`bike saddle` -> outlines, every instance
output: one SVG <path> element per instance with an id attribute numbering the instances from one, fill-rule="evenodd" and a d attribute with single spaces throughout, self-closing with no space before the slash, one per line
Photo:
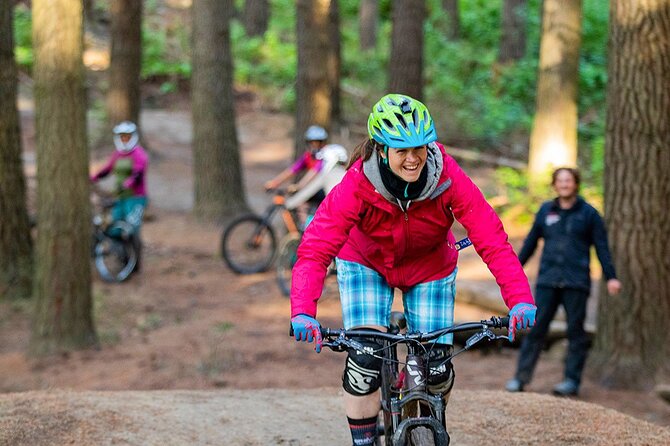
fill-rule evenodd
<path id="1" fill-rule="evenodd" d="M 398 334 L 401 330 L 405 330 L 407 326 L 406 318 L 403 312 L 397 311 L 392 311 L 391 313 L 389 327 L 389 333 L 394 334 Z"/>

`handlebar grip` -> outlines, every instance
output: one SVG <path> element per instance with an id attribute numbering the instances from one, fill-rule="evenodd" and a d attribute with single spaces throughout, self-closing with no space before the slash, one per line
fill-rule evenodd
<path id="1" fill-rule="evenodd" d="M 289 323 L 289 335 L 290 337 L 294 337 L 294 331 L 293 327 L 291 323 Z"/>
<path id="2" fill-rule="evenodd" d="M 505 316 L 500 318 L 501 328 L 505 328 L 509 327 L 509 323 L 510 319 L 509 316 Z"/>

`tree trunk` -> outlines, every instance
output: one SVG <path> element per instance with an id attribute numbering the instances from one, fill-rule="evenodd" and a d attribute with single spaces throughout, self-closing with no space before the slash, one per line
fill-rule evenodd
<path id="1" fill-rule="evenodd" d="M 296 112 L 295 154 L 297 156 L 305 150 L 304 134 L 308 126 L 313 124 L 318 125 L 330 130 L 332 115 L 332 77 L 329 72 L 328 55 L 332 54 L 330 18 L 331 0 L 297 0 L 297 18 L 296 22 L 297 30 L 298 59 L 296 91 Z"/>
<path id="2" fill-rule="evenodd" d="M 129 120 L 139 125 L 139 116 L 141 99 L 140 92 L 140 76 L 142 52 L 141 47 L 142 1 L 136 0 L 115 0 L 110 3 L 111 23 L 111 45 L 110 64 L 108 72 L 109 86 L 107 94 L 108 120 L 112 126 L 124 120 Z"/>
<path id="3" fill-rule="evenodd" d="M 519 60 L 524 57 L 526 48 L 526 34 L 527 0 L 504 0 L 502 12 L 502 32 L 498 57 L 498 62 L 503 63 Z"/>
<path id="4" fill-rule="evenodd" d="M 233 6 L 232 0 L 194 0 L 192 9 L 193 17 L 192 103 L 195 207 L 195 214 L 202 219 L 223 221 L 247 210 L 238 142 L 236 132 L 233 87 L 233 67 L 231 51 L 229 20 L 232 14 Z"/>
<path id="5" fill-rule="evenodd" d="M 341 43 L 340 26 L 339 7 L 338 0 L 331 0 L 329 16 L 330 38 L 330 50 L 328 60 L 328 71 L 330 75 L 331 91 L 331 117 L 332 127 L 338 127 L 341 122 L 340 91 L 341 63 Z"/>
<path id="6" fill-rule="evenodd" d="M 270 14 L 270 6 L 268 0 L 245 0 L 243 16 L 243 20 L 245 31 L 248 36 L 261 36 L 266 32 L 268 25 Z"/>
<path id="7" fill-rule="evenodd" d="M 599 304 L 600 310 L 594 358 L 603 384 L 615 387 L 651 387 L 655 381 L 670 383 L 670 241 L 670 219 L 667 214 L 670 204 L 670 152 L 667 145 L 670 140 L 670 63 L 670 0 L 613 0 L 610 7 L 607 128 L 605 158 L 605 206 L 607 227 L 618 276 L 623 284 L 622 294 L 611 297 L 601 291 Z"/>
<path id="8" fill-rule="evenodd" d="M 423 70 L 423 24 L 426 13 L 424 0 L 392 0 L 392 33 L 391 52 L 389 64 L 389 92 L 406 94 L 416 99 L 422 100 L 423 84 L 422 74 Z"/>
<path id="9" fill-rule="evenodd" d="M 581 0 L 544 0 L 543 23 L 540 52 L 540 62 L 537 88 L 536 113 L 530 139 L 529 168 L 529 177 L 531 188 L 535 189 L 541 184 L 546 184 L 549 171 L 558 166 L 575 166 L 577 158 L 577 95 L 579 54 L 581 42 Z"/>
<path id="10" fill-rule="evenodd" d="M 82 24 L 83 15 L 81 0 L 33 0 L 34 87 L 37 143 L 37 179 L 38 230 L 34 292 L 36 302 L 30 351 L 38 355 L 94 345 L 96 340 L 92 315 L 90 258 L 91 234 L 85 104 L 84 75 L 82 60 L 83 35 Z"/>
<path id="11" fill-rule="evenodd" d="M 14 57 L 13 18 L 13 2 L 4 1 L 0 3 L 0 28 L 6 32 L 0 32 L 0 217 L 0 281 L 0 297 L 8 297 L 12 298 L 29 297 L 31 292 L 32 262 L 32 247 L 26 203 L 26 189 L 21 158 L 21 147 L 19 117 L 16 104 L 17 96 L 17 72 Z"/>
<path id="12" fill-rule="evenodd" d="M 378 0 L 361 0 L 359 10 L 359 43 L 361 50 L 365 51 L 376 48 L 378 19 L 379 15 L 379 5 Z"/>
<path id="13" fill-rule="evenodd" d="M 450 40 L 457 40 L 460 36 L 460 19 L 459 4 L 459 0 L 443 0 L 443 8 L 448 17 L 448 21 L 447 38 Z"/>

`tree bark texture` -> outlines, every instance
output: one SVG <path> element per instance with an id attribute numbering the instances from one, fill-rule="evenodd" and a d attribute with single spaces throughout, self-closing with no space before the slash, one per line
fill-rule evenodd
<path id="1" fill-rule="evenodd" d="M 21 147 L 19 117 L 17 109 L 17 72 L 14 57 L 13 18 L 13 2 L 0 0 L 0 30 L 5 30 L 0 32 L 0 297 L 21 298 L 30 296 L 32 272 L 32 247 L 26 203 L 26 188 L 21 157 Z"/>
<path id="2" fill-rule="evenodd" d="M 233 11 L 233 0 L 194 0 L 192 9 L 193 17 L 192 93 L 193 143 L 195 195 L 194 210 L 197 216 L 206 220 L 225 220 L 247 209 L 235 121 L 235 113 L 233 89 L 233 66 L 231 50 L 229 21 Z"/>
<path id="3" fill-rule="evenodd" d="M 540 52 L 540 60 L 537 89 L 536 112 L 530 138 L 529 169 L 529 178 L 531 187 L 547 183 L 548 173 L 554 168 L 560 166 L 575 166 L 577 158 L 577 121 L 578 117 L 577 100 L 579 54 L 581 42 L 581 0 L 544 0 L 543 23 Z"/>
<path id="4" fill-rule="evenodd" d="M 332 117 L 332 76 L 329 72 L 328 56 L 333 52 L 330 40 L 332 35 L 330 23 L 331 0 L 297 0 L 297 33 L 298 55 L 296 94 L 296 118 L 295 151 L 296 157 L 305 150 L 304 134 L 309 125 L 315 124 L 330 130 Z"/>
<path id="5" fill-rule="evenodd" d="M 337 127 L 341 120 L 340 88 L 341 68 L 341 42 L 340 27 L 339 0 L 331 0 L 329 15 L 330 40 L 330 52 L 328 58 L 328 71 L 330 75 L 331 103 L 331 119 L 332 127 Z"/>
<path id="6" fill-rule="evenodd" d="M 110 65 L 108 71 L 109 86 L 107 96 L 108 118 L 112 126 L 124 120 L 129 120 L 139 125 L 139 117 L 141 100 L 140 85 L 141 62 L 142 56 L 141 31 L 142 23 L 142 0 L 115 0 L 110 2 L 111 24 L 111 44 Z"/>
<path id="7" fill-rule="evenodd" d="M 389 93 L 399 93 L 406 94 L 416 99 L 422 100 L 423 86 L 423 27 L 426 11 L 424 0 L 392 0 L 392 32 L 391 53 L 389 63 Z"/>
<path id="8" fill-rule="evenodd" d="M 667 383 L 670 379 L 670 225 L 670 119 L 670 0 L 615 0 L 611 2 L 609 47 L 607 126 L 605 160 L 605 205 L 607 229 L 618 275 L 623 284 L 622 294 L 611 297 L 601 292 L 599 304 L 600 311 L 594 358 L 604 384 L 617 387 L 651 387 L 654 380 Z"/>
<path id="9" fill-rule="evenodd" d="M 443 0 L 443 8 L 448 17 L 448 21 L 447 38 L 450 40 L 457 40 L 460 36 L 460 19 L 459 4 L 459 0 Z"/>
<path id="10" fill-rule="evenodd" d="M 526 48 L 527 4 L 527 0 L 503 0 L 501 38 L 498 58 L 498 62 L 505 63 L 518 60 L 524 57 Z"/>
<path id="11" fill-rule="evenodd" d="M 376 47 L 378 22 L 379 18 L 379 0 L 361 0 L 359 8 L 359 44 L 362 51 L 374 49 Z"/>
<path id="12" fill-rule="evenodd" d="M 270 9 L 269 0 L 245 0 L 243 15 L 243 22 L 246 33 L 249 36 L 262 36 L 266 31 L 268 26 L 270 15 Z"/>
<path id="13" fill-rule="evenodd" d="M 36 116 L 38 230 L 34 292 L 36 300 L 31 346 L 31 351 L 36 354 L 45 354 L 75 348 L 87 347 L 96 343 L 92 312 L 90 258 L 91 233 L 85 103 L 84 72 L 82 63 L 83 31 L 82 25 L 83 15 L 81 0 L 33 0 L 33 45 L 35 57 L 34 70 L 34 89 Z"/>

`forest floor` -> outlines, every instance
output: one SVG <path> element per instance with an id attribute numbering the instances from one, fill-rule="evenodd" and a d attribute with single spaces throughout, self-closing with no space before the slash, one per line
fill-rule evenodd
<path id="1" fill-rule="evenodd" d="M 190 112 L 186 108 L 145 110 L 142 116 L 143 136 L 153 154 L 148 179 L 151 202 L 143 232 L 146 247 L 142 272 L 124 284 L 110 285 L 95 279 L 93 289 L 96 327 L 101 347 L 38 360 L 25 356 L 29 338 L 29 301 L 0 302 L 0 444 L 139 444 L 316 445 L 346 444 L 348 435 L 338 394 L 344 356 L 327 351 L 317 355 L 309 346 L 294 342 L 287 336 L 289 303 L 277 287 L 273 271 L 241 277 L 227 270 L 219 256 L 220 226 L 198 222 L 188 213 L 192 205 L 192 176 Z M 670 406 L 650 392 L 608 390 L 598 385 L 598 377 L 588 370 L 578 399 L 561 399 L 550 396 L 551 387 L 562 379 L 563 342 L 544 353 L 527 393 L 512 395 L 500 391 L 514 372 L 517 349 L 500 348 L 463 354 L 454 360 L 458 380 L 447 412 L 455 444 L 478 444 L 495 440 L 511 444 L 670 444 Z M 266 111 L 249 102 L 240 107 L 237 124 L 250 206 L 260 211 L 268 202 L 261 185 L 287 165 L 292 150 L 292 117 Z M 498 295 L 495 282 L 472 248 L 463 252 L 459 264 L 459 301 L 472 294 Z M 324 326 L 341 326 L 336 280 L 330 277 L 319 307 L 319 317 Z M 22 107 L 26 172 L 34 185 L 34 131 L 30 106 Z M 460 302 L 455 310 L 458 321 L 491 316 L 491 310 Z M 494 187 L 490 168 L 465 166 L 467 170 L 484 189 Z M 528 228 L 505 223 L 516 248 Z M 100 166 L 111 146 L 93 156 L 92 169 Z M 351 149 L 353 141 L 333 139 Z M 527 269 L 531 277 L 538 265 L 532 264 Z"/>

